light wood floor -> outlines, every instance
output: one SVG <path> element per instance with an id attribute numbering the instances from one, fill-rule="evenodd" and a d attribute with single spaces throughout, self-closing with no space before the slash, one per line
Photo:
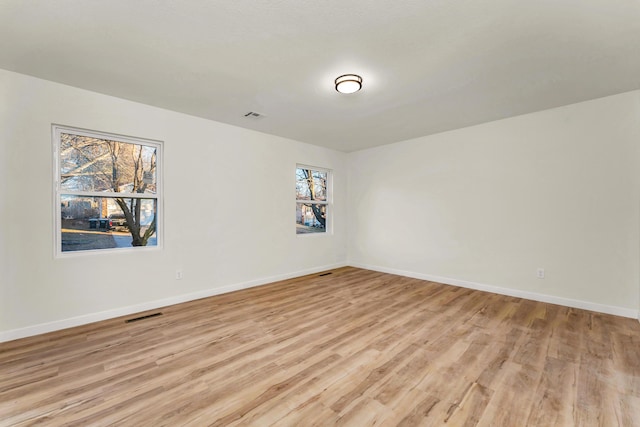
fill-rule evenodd
<path id="1" fill-rule="evenodd" d="M 640 426 L 640 324 L 635 320 L 502 296 L 354 268 L 343 268 L 325 276 L 314 275 L 160 309 L 164 315 L 128 324 L 121 318 L 7 343 L 0 344 L 0 425 L 116 425 L 139 426 L 269 425 L 542 426 Z"/>

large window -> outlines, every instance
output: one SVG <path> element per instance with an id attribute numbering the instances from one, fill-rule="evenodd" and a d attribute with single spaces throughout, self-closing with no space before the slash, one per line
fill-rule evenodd
<path id="1" fill-rule="evenodd" d="M 317 168 L 298 165 L 296 169 L 296 234 L 325 233 L 328 229 L 328 224 L 330 204 L 330 171 Z"/>
<path id="2" fill-rule="evenodd" d="M 53 136 L 55 163 L 56 201 L 56 253 L 105 250 L 109 249 L 151 247 L 158 246 L 161 202 L 159 171 L 162 144 L 158 142 L 53 125 Z"/>

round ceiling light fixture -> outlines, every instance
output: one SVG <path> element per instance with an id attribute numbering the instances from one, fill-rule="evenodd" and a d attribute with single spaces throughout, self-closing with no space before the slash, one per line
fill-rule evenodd
<path id="1" fill-rule="evenodd" d="M 335 79 L 335 88 L 338 92 L 346 94 L 354 93 L 360 90 L 362 86 L 362 77 L 354 74 L 346 74 L 342 75 Z"/>

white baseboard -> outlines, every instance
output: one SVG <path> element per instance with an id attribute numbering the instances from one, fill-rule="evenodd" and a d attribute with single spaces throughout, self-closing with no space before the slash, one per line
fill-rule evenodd
<path id="1" fill-rule="evenodd" d="M 327 265 L 308 269 L 249 281 L 176 296 L 129 306 L 74 317 L 6 331 L 0 331 L 0 342 L 4 342 L 87 324 L 155 309 L 176 304 L 240 290 L 288 279 L 346 266 L 346 263 L 338 263 Z"/>
<path id="2" fill-rule="evenodd" d="M 339 263 L 248 281 L 167 298 L 104 311 L 6 331 L 0 331 L 0 342 L 4 342 L 87 324 L 95 322 L 142 312 L 185 302 L 240 290 L 337 268 L 349 266 L 409 277 L 493 293 L 560 305 L 630 318 L 640 319 L 640 314 L 639 310 L 601 304 L 526 291 L 484 284 L 468 281 L 366 264 L 351 262 L 347 263 Z"/>
<path id="3" fill-rule="evenodd" d="M 359 263 L 349 262 L 348 265 L 355 267 L 392 274 L 435 282 L 439 283 L 488 292 L 536 301 L 550 303 L 569 307 L 582 309 L 629 318 L 639 319 L 639 311 L 627 308 L 607 305 L 544 294 L 490 285 L 462 280 L 389 268 Z"/>

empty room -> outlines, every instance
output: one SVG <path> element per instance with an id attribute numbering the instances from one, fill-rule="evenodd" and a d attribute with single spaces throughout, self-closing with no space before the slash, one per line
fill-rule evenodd
<path id="1" fill-rule="evenodd" d="M 526 2 L 509 0 L 189 1 L 0 0 L 0 426 L 607 426 L 640 426 L 640 3 L 636 0 Z"/>

